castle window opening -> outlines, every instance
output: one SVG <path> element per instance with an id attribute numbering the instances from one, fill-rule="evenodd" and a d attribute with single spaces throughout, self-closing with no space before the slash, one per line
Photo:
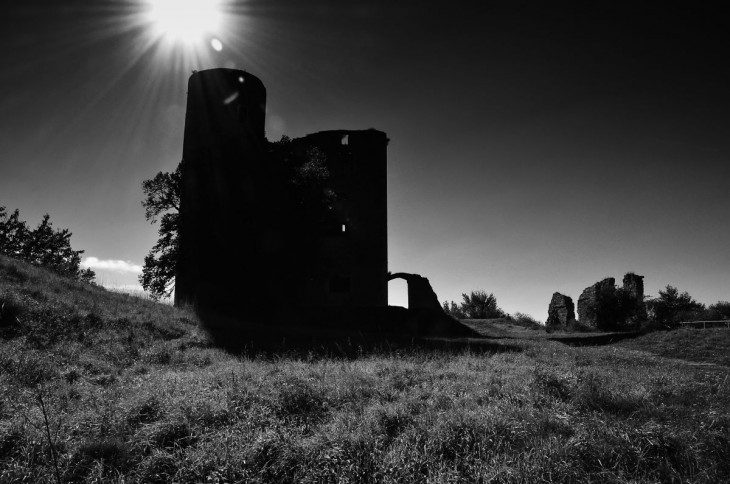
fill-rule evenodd
<path id="1" fill-rule="evenodd" d="M 350 135 L 346 134 L 342 136 L 341 140 L 341 144 L 344 146 L 350 145 L 349 144 L 349 136 Z"/>
<path id="2" fill-rule="evenodd" d="M 346 233 L 347 229 L 346 224 L 342 224 L 341 227 L 341 231 L 342 233 Z"/>

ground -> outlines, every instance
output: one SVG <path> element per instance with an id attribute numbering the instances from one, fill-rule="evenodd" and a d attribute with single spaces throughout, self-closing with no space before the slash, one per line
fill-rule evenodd
<path id="1" fill-rule="evenodd" d="M 710 483 L 730 481 L 730 371 L 728 330 L 684 330 L 651 334 L 609 344 L 571 346 L 538 331 L 512 327 L 496 322 L 473 322 L 472 326 L 493 337 L 474 343 L 430 349 L 423 346 L 391 346 L 342 348 L 341 353 L 325 350 L 231 354 L 215 347 L 190 312 L 64 280 L 41 270 L 0 257 L 0 482 L 577 482 L 685 482 Z"/>

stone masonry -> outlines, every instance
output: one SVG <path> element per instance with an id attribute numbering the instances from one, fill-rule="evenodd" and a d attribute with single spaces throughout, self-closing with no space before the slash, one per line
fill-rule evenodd
<path id="1" fill-rule="evenodd" d="M 557 292 L 555 292 L 552 297 L 548 310 L 548 317 L 546 323 L 546 327 L 550 329 L 563 329 L 575 323 L 575 317 L 574 304 L 572 298 Z"/>
<path id="2" fill-rule="evenodd" d="M 598 315 L 595 310 L 598 302 L 598 298 L 600 294 L 615 291 L 615 279 L 610 277 L 604 279 L 585 289 L 580 296 L 578 300 L 578 315 L 580 323 L 585 326 L 592 328 L 598 328 Z"/>
<path id="3" fill-rule="evenodd" d="M 632 273 L 627 273 L 623 279 L 623 288 L 631 297 L 635 302 L 634 314 L 631 315 L 631 318 L 637 321 L 641 321 L 647 319 L 646 305 L 644 301 L 644 291 L 643 276 Z"/>

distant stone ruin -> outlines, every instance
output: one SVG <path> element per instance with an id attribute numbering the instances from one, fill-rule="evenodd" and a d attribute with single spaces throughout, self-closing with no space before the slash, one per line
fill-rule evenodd
<path id="1" fill-rule="evenodd" d="M 647 316 L 644 295 L 643 276 L 628 272 L 623 279 L 623 287 L 617 289 L 615 279 L 611 277 L 602 280 L 586 288 L 579 297 L 577 307 L 579 322 L 582 326 L 593 329 L 613 330 L 620 329 L 627 329 L 645 320 Z"/>
<path id="2" fill-rule="evenodd" d="M 615 290 L 615 279 L 610 277 L 602 280 L 586 288 L 581 294 L 578 300 L 578 315 L 580 323 L 587 327 L 597 329 L 603 312 L 599 307 L 601 305 L 600 301 L 604 299 L 613 297 Z"/>
<path id="3" fill-rule="evenodd" d="M 546 321 L 546 329 L 565 329 L 576 323 L 574 305 L 572 298 L 557 292 L 555 292 L 552 297 L 551 301 L 548 308 L 548 317 Z"/>
<path id="4" fill-rule="evenodd" d="M 643 281 L 644 277 L 633 273 L 627 273 L 623 279 L 623 290 L 627 292 L 635 303 L 633 310 L 632 318 L 636 321 L 643 321 L 647 319 L 647 314 L 646 305 L 644 299 L 644 286 Z"/>

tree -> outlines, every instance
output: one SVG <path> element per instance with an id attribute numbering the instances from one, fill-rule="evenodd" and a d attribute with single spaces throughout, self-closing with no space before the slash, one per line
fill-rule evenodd
<path id="1" fill-rule="evenodd" d="M 159 219 L 160 225 L 158 231 L 159 238 L 144 260 L 143 270 L 139 280 L 145 290 L 149 292 L 152 299 L 157 300 L 171 295 L 174 289 L 175 268 L 178 255 L 178 230 L 182 173 L 181 175 L 182 162 L 173 173 L 159 172 L 152 179 L 143 181 L 142 186 L 145 197 L 142 203 L 145 210 L 145 219 L 151 223 L 156 223 Z"/>
<path id="2" fill-rule="evenodd" d="M 289 251 L 288 259 L 279 263 L 283 267 L 287 267 L 290 272 L 312 270 L 308 265 L 311 258 L 306 257 L 318 240 L 312 227 L 332 225 L 332 205 L 337 198 L 335 193 L 326 187 L 329 177 L 325 155 L 317 148 L 311 147 L 302 155 L 296 153 L 291 139 L 283 135 L 281 141 L 268 143 L 264 154 L 268 171 L 267 182 L 273 187 L 281 187 L 290 195 L 271 202 L 278 204 L 281 218 L 297 237 Z M 142 286 L 154 300 L 171 296 L 175 286 L 175 272 L 179 248 L 179 219 L 183 162 L 181 162 L 173 173 L 159 172 L 152 179 L 143 181 L 142 186 L 145 197 L 142 202 L 147 222 L 156 223 L 159 219 L 158 240 L 144 259 L 143 272 L 138 278 Z"/>
<path id="3" fill-rule="evenodd" d="M 459 307 L 454 301 L 449 301 L 451 302 L 445 300 L 442 305 L 445 313 L 455 318 L 460 319 L 466 319 L 467 317 L 463 310 L 462 312 L 460 305 Z"/>
<path id="4" fill-rule="evenodd" d="M 17 208 L 12 214 L 8 215 L 5 207 L 0 207 L 0 253 L 15 258 L 22 258 L 22 250 L 28 239 L 29 233 L 26 223 L 19 219 L 19 211 Z"/>
<path id="5" fill-rule="evenodd" d="M 676 327 L 679 322 L 695 320 L 701 315 L 705 308 L 704 305 L 694 300 L 687 291 L 680 293 L 677 288 L 667 284 L 665 291 L 660 290 L 658 297 L 647 301 L 647 306 L 651 320 L 655 325 L 669 328 Z"/>
<path id="6" fill-rule="evenodd" d="M 730 320 L 730 302 L 726 301 L 718 301 L 718 302 L 709 306 L 707 310 L 707 319 L 712 320 Z"/>
<path id="7" fill-rule="evenodd" d="M 73 250 L 70 244 L 71 232 L 67 229 L 54 229 L 50 220 L 50 216 L 45 214 L 40 224 L 33 230 L 29 230 L 25 222 L 20 220 L 18 209 L 8 216 L 5 206 L 0 208 L 0 253 L 39 266 L 45 267 L 63 276 L 90 283 L 94 280 L 95 274 L 91 269 L 82 269 L 80 263 L 83 250 Z"/>
<path id="8" fill-rule="evenodd" d="M 476 319 L 487 319 L 504 317 L 505 313 L 498 307 L 496 298 L 492 293 L 488 294 L 481 289 L 476 291 L 472 291 L 470 295 L 462 294 L 463 302 L 460 308 L 466 313 L 467 318 Z"/>
<path id="9" fill-rule="evenodd" d="M 450 304 L 444 300 L 443 307 L 444 311 L 453 317 L 460 319 L 488 319 L 506 317 L 506 315 L 497 305 L 496 297 L 492 294 L 488 294 L 482 290 L 477 290 L 468 294 L 462 293 L 463 302 L 458 306 L 452 300 Z"/>

